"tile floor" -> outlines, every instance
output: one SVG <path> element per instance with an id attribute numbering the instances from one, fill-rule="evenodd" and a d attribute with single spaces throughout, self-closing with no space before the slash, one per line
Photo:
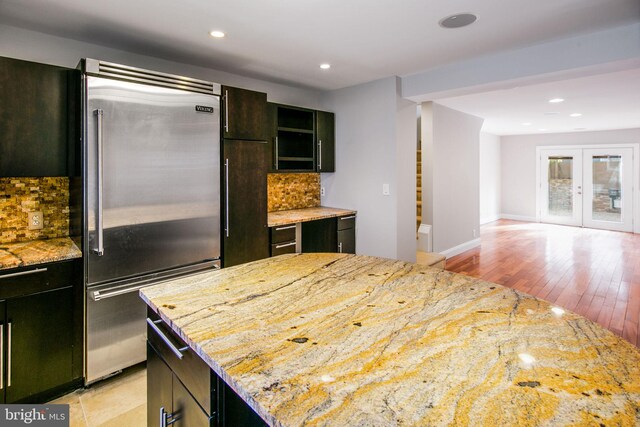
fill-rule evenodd
<path id="1" fill-rule="evenodd" d="M 106 380 L 97 383 L 85 389 L 78 390 L 50 402 L 56 404 L 70 404 L 70 427 L 106 427 L 111 426 L 116 427 L 146 427 L 146 366 L 142 364 L 127 369 L 122 373 Z"/>

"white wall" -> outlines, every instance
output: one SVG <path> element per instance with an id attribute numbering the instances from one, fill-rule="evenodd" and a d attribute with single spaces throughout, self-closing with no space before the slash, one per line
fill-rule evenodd
<path id="1" fill-rule="evenodd" d="M 501 136 L 501 211 L 503 216 L 510 218 L 535 221 L 536 217 L 536 146 L 543 146 L 605 144 L 624 144 L 640 142 L 640 129 L 627 129 L 620 130 L 531 135 Z"/>
<path id="2" fill-rule="evenodd" d="M 501 141 L 499 136 L 483 132 L 480 133 L 479 154 L 479 173 L 480 191 L 479 195 L 480 201 L 480 224 L 484 224 L 499 219 L 501 212 L 501 163 L 500 159 L 501 153 L 500 149 Z"/>
<path id="3" fill-rule="evenodd" d="M 450 256 L 479 245 L 480 204 L 479 197 L 479 137 L 483 119 L 448 108 L 435 103 L 422 104 L 422 114 L 423 168 L 430 168 L 423 176 L 423 189 L 430 187 L 428 191 L 423 193 L 423 206 L 427 206 L 427 220 L 431 219 L 433 228 L 433 250 Z M 432 157 L 430 162 L 428 156 Z"/>
<path id="4" fill-rule="evenodd" d="M 80 59 L 85 57 L 109 61 L 146 69 L 192 77 L 227 85 L 241 87 L 268 93 L 269 101 L 313 108 L 319 108 L 320 91 L 293 87 L 240 76 L 221 71 L 170 61 L 155 57 L 140 55 L 99 45 L 76 41 L 0 24 L 0 56 L 8 57 L 49 64 L 72 68 L 76 67 Z"/>
<path id="5" fill-rule="evenodd" d="M 322 185 L 327 193 L 322 199 L 322 205 L 354 209 L 358 211 L 356 248 L 359 254 L 409 260 L 415 259 L 415 153 L 410 160 L 409 151 L 415 152 L 415 136 L 416 132 L 415 105 L 399 98 L 397 77 L 391 77 L 372 82 L 329 92 L 324 96 L 324 107 L 336 113 L 336 173 L 322 174 Z M 390 196 L 382 195 L 382 187 L 386 182 L 390 187 Z M 413 181 L 413 187 L 399 189 L 399 184 L 411 186 Z M 410 228 L 401 224 L 406 218 Z"/>

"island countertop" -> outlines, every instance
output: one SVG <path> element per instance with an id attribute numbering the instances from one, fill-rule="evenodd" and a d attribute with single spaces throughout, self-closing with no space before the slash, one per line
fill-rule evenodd
<path id="1" fill-rule="evenodd" d="M 271 426 L 325 425 L 329 426 L 550 425 L 617 425 L 634 426 L 640 424 L 640 353 L 637 348 L 589 320 L 512 289 L 470 277 L 410 263 L 372 257 L 341 254 L 290 254 L 174 280 L 140 290 L 142 297 L 179 336 Z"/>
<path id="2" fill-rule="evenodd" d="M 271 227 L 297 223 L 340 216 L 356 214 L 356 211 L 352 210 L 328 207 L 319 206 L 317 207 L 305 208 L 288 210 L 271 212 L 268 213 L 268 226 Z"/>

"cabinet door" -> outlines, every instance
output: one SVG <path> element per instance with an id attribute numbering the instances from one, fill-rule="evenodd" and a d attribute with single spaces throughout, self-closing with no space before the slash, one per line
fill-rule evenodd
<path id="1" fill-rule="evenodd" d="M 329 218 L 327 219 L 317 220 L 305 222 L 302 223 L 302 253 L 317 252 L 337 252 L 337 225 L 336 218 Z"/>
<path id="2" fill-rule="evenodd" d="M 316 111 L 316 124 L 317 128 L 316 133 L 317 137 L 317 166 L 316 170 L 319 172 L 335 172 L 335 114 L 330 112 Z"/>
<path id="3" fill-rule="evenodd" d="M 228 139 L 233 139 L 256 140 L 266 141 L 269 133 L 268 128 L 267 97 L 265 93 L 258 92 L 232 87 L 224 86 L 222 89 L 223 101 L 223 138 Z"/>
<path id="4" fill-rule="evenodd" d="M 7 58 L 0 58 L 0 102 L 2 109 L 0 116 L 0 166 L 1 176 L 67 176 L 68 145 L 67 130 L 68 123 L 67 82 L 69 70 L 59 67 Z"/>
<path id="5" fill-rule="evenodd" d="M 213 416 L 207 415 L 176 376 L 174 374 L 173 379 L 173 413 L 176 419 L 175 426 L 188 427 L 208 427 L 218 425 L 217 420 L 218 414 L 214 412 Z"/>
<path id="6" fill-rule="evenodd" d="M 355 254 L 355 228 L 351 228 L 349 229 L 340 230 L 337 232 L 338 244 L 338 253 L 346 253 Z"/>
<path id="7" fill-rule="evenodd" d="M 267 144 L 262 142 L 233 140 L 225 140 L 223 146 L 223 159 L 224 187 L 223 264 L 226 267 L 269 257 L 269 231 L 267 225 L 267 189 L 266 176 L 269 165 L 269 156 Z"/>
<path id="8" fill-rule="evenodd" d="M 7 300 L 6 305 L 7 332 L 6 383 L 6 402 L 11 403 L 32 401 L 32 396 L 69 382 L 73 380 L 73 340 L 74 336 L 73 319 L 73 288 L 68 288 Z"/>
<path id="9" fill-rule="evenodd" d="M 151 345 L 147 342 L 147 427 L 156 427 L 161 426 L 160 421 L 162 413 L 172 413 L 172 389 L 173 375 L 171 371 Z"/>

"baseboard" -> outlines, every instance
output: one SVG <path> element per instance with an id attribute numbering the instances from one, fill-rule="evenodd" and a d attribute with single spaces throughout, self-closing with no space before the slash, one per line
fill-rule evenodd
<path id="1" fill-rule="evenodd" d="M 532 222 L 537 222 L 537 219 L 534 215 L 533 217 L 529 216 L 506 214 L 502 213 L 500 216 L 501 219 L 507 219 L 519 221 Z"/>
<path id="2" fill-rule="evenodd" d="M 449 258 L 481 245 L 480 244 L 480 237 L 475 239 L 471 240 L 451 248 L 444 251 L 438 251 L 442 254 Z"/>
<path id="3" fill-rule="evenodd" d="M 480 218 L 480 225 L 481 225 L 496 221 L 502 218 L 501 217 L 500 215 L 493 215 L 485 218 Z"/>

